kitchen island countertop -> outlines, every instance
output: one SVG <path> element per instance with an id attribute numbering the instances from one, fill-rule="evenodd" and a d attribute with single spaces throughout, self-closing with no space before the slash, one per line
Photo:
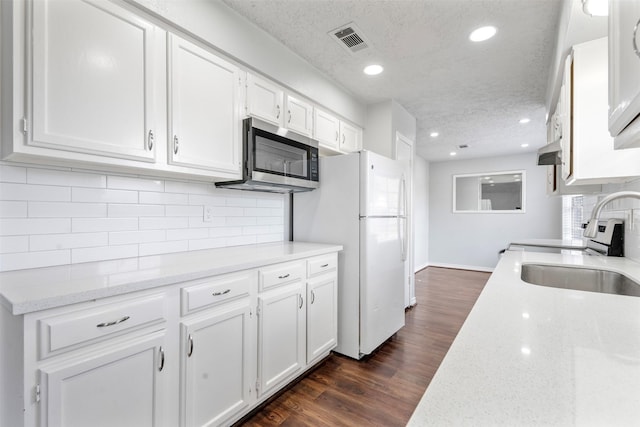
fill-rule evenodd
<path id="1" fill-rule="evenodd" d="M 59 266 L 6 272 L 0 273 L 0 304 L 4 305 L 12 314 L 17 315 L 99 298 L 103 298 L 156 287 L 283 262 L 325 254 L 342 250 L 342 246 L 338 245 L 296 242 L 277 242 L 166 254 Z"/>
<path id="2" fill-rule="evenodd" d="M 622 273 L 640 282 L 640 264 L 624 258 L 514 251 L 507 251 L 502 257 L 413 414 L 408 426 L 573 426 L 638 425 L 640 418 L 640 298 L 539 286 L 526 283 L 520 279 L 522 264 L 530 263 L 602 268 Z"/>

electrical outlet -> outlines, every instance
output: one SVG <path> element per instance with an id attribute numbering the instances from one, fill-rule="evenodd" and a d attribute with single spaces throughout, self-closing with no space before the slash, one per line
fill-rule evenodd
<path id="1" fill-rule="evenodd" d="M 203 221 L 206 222 L 212 222 L 213 214 L 213 207 L 209 206 L 205 206 L 204 209 L 204 214 Z"/>

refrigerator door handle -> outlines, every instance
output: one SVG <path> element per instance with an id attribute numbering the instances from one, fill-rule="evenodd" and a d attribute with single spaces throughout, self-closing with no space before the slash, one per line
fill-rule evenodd
<path id="1" fill-rule="evenodd" d="M 407 211 L 406 182 L 403 174 L 400 181 L 399 196 L 398 194 L 399 200 L 398 206 L 400 210 L 401 207 L 403 212 L 399 212 L 398 219 L 398 232 L 400 237 L 401 249 L 401 258 L 403 262 L 406 261 L 407 254 L 407 250 L 406 246 L 407 242 L 407 232 L 406 225 L 407 217 L 406 209 Z"/>

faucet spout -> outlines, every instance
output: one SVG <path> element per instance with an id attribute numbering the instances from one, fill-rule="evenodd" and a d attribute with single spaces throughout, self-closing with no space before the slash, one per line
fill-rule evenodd
<path id="1" fill-rule="evenodd" d="M 633 198 L 640 199 L 640 192 L 632 191 L 622 191 L 610 194 L 597 203 L 593 209 L 591 217 L 583 234 L 584 237 L 591 238 L 596 237 L 598 230 L 597 222 L 599 218 L 601 211 L 605 205 L 614 200 L 624 198 Z"/>

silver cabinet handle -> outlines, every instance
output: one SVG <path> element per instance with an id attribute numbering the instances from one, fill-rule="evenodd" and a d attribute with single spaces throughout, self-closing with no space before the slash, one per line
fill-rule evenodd
<path id="1" fill-rule="evenodd" d="M 311 299 L 310 303 L 313 304 L 315 300 L 315 294 L 313 290 L 311 290 Z"/>
<path id="2" fill-rule="evenodd" d="M 131 316 L 126 316 L 114 321 L 105 322 L 97 324 L 96 327 L 101 328 L 107 327 L 119 324 L 124 322 L 131 318 L 129 317 Z"/>
<path id="3" fill-rule="evenodd" d="M 280 107 L 279 105 L 275 106 L 277 107 L 277 113 L 276 118 L 279 119 L 280 113 Z"/>
<path id="4" fill-rule="evenodd" d="M 193 353 L 194 345 L 193 338 L 191 334 L 189 334 L 188 339 L 189 345 L 189 349 L 187 355 L 189 357 L 191 357 Z"/>
<path id="5" fill-rule="evenodd" d="M 151 151 L 153 147 L 154 143 L 154 135 L 152 130 L 149 130 L 147 143 L 147 147 L 149 151 Z"/>
<path id="6" fill-rule="evenodd" d="M 214 292 L 213 291 L 212 296 L 217 296 L 224 295 L 230 292 L 232 290 L 230 289 L 226 289 L 225 291 L 219 292 Z"/>
<path id="7" fill-rule="evenodd" d="M 633 38 L 632 43 L 633 41 L 633 47 L 636 54 L 640 59 L 640 52 L 638 48 L 637 41 L 637 35 L 638 29 L 640 26 L 640 19 L 639 19 L 634 28 L 633 34 Z"/>
<path id="8" fill-rule="evenodd" d="M 288 272 L 287 274 L 280 276 L 278 276 L 278 279 L 284 279 L 289 277 L 290 275 Z"/>
<path id="9" fill-rule="evenodd" d="M 319 267 L 324 268 L 325 268 L 329 266 L 328 262 L 327 264 L 324 264 Z"/>
<path id="10" fill-rule="evenodd" d="M 179 140 L 177 136 L 178 135 L 174 135 L 173 141 L 174 143 L 174 154 L 177 154 L 179 149 Z"/>
<path id="11" fill-rule="evenodd" d="M 345 142 L 345 134 L 343 134 L 342 137 L 342 144 L 346 143 Z"/>
<path id="12" fill-rule="evenodd" d="M 339 139 L 339 133 L 337 130 L 335 133 L 335 137 L 336 143 Z"/>
<path id="13" fill-rule="evenodd" d="M 291 123 L 292 115 L 290 110 L 288 110 L 288 114 L 289 118 L 288 119 L 288 123 Z"/>
<path id="14" fill-rule="evenodd" d="M 301 309 L 303 305 L 304 301 L 302 296 L 300 294 L 299 297 L 299 309 Z"/>
<path id="15" fill-rule="evenodd" d="M 158 370 L 160 373 L 163 369 L 165 364 L 165 353 L 163 347 L 161 346 L 159 350 L 160 358 L 159 367 L 158 365 Z"/>

